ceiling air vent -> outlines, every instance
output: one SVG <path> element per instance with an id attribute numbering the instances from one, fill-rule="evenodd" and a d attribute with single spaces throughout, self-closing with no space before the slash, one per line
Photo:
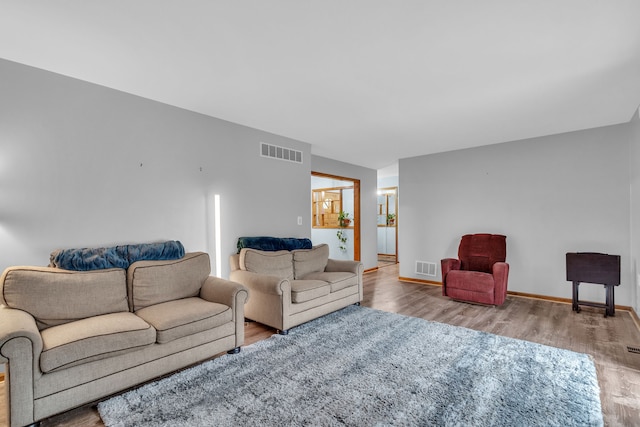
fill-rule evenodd
<path id="1" fill-rule="evenodd" d="M 415 273 L 421 275 L 431 276 L 433 277 L 437 276 L 437 264 L 433 262 L 420 261 L 416 261 L 416 266 Z"/>
<path id="2" fill-rule="evenodd" d="M 262 157 L 267 157 L 302 164 L 303 160 L 302 152 L 297 150 L 269 144 L 261 142 L 260 151 Z"/>

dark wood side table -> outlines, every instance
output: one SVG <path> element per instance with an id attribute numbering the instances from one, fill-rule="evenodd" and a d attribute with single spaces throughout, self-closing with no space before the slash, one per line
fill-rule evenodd
<path id="1" fill-rule="evenodd" d="M 566 253 L 566 268 L 567 280 L 573 283 L 572 311 L 580 312 L 580 305 L 605 308 L 605 317 L 615 315 L 615 301 L 614 292 L 615 286 L 620 286 L 620 256 L 598 253 L 585 252 L 581 253 Z M 579 300 L 579 286 L 581 282 L 599 284 L 604 285 L 606 291 L 605 304 Z"/>

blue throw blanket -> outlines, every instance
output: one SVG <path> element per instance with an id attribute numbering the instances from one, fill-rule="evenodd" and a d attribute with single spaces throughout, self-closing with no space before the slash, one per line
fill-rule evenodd
<path id="1" fill-rule="evenodd" d="M 258 236 L 260 237 L 241 237 L 238 239 L 237 248 L 239 254 L 242 248 L 249 248 L 270 251 L 289 250 L 289 251 L 297 249 L 312 249 L 312 243 L 310 239 L 306 238 L 282 238 Z"/>
<path id="2" fill-rule="evenodd" d="M 127 268 L 134 262 L 144 260 L 170 260 L 182 258 L 186 252 L 180 241 L 166 241 L 166 242 L 118 246 L 106 248 L 59 249 L 52 252 L 50 256 L 50 266 L 62 269 L 80 271 L 114 268 Z"/>

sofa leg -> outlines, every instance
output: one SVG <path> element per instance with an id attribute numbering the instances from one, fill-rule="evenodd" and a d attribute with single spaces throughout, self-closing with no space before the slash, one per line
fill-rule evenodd
<path id="1" fill-rule="evenodd" d="M 290 330 L 278 330 L 278 332 L 277 330 L 278 334 L 283 335 L 288 335 L 289 331 Z"/>
<path id="2" fill-rule="evenodd" d="M 231 350 L 227 351 L 228 354 L 236 354 L 240 352 L 241 350 L 241 348 L 239 347 L 237 347 Z"/>

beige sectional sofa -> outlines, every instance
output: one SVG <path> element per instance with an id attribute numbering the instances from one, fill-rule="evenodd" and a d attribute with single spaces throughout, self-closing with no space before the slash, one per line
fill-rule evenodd
<path id="1" fill-rule="evenodd" d="M 245 317 L 275 328 L 282 334 L 286 334 L 290 328 L 352 304 L 359 304 L 363 297 L 363 266 L 361 262 L 329 259 L 329 248 L 325 243 L 309 249 L 267 251 L 250 248 L 241 248 L 239 254 L 232 255 L 230 259 L 230 280 L 244 284 L 249 289 L 251 296 L 245 307 Z"/>
<path id="2" fill-rule="evenodd" d="M 6 363 L 7 396 L 10 426 L 22 426 L 101 398 L 212 357 L 224 351 L 237 352 L 244 341 L 244 305 L 248 297 L 248 290 L 240 284 L 210 276 L 210 258 L 205 252 L 187 253 L 183 258 L 169 261 L 137 261 L 125 269 L 110 269 L 79 272 L 46 267 L 10 267 L 2 274 L 0 282 L 0 363 Z"/>

